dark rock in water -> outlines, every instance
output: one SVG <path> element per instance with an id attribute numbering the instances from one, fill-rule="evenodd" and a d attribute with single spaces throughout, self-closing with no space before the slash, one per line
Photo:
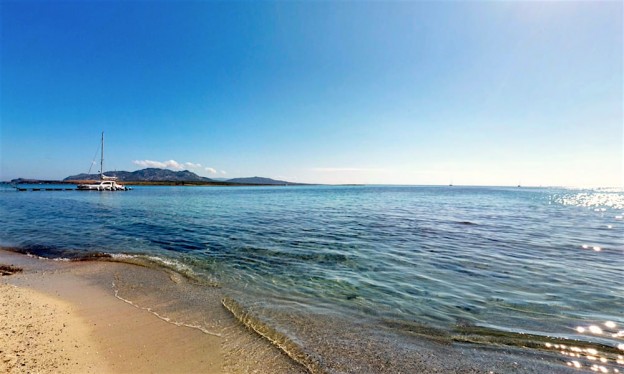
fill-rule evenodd
<path id="1" fill-rule="evenodd" d="M 465 225 L 476 225 L 478 224 L 468 221 L 460 221 L 455 223 L 458 223 L 456 224 Z"/>

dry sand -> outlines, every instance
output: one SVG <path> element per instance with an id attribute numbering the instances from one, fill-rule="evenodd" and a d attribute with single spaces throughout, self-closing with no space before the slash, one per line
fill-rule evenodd
<path id="1" fill-rule="evenodd" d="M 7 373 L 36 372 L 93 373 L 106 373 L 111 371 L 91 336 L 88 324 L 78 316 L 69 303 L 29 289 L 0 283 L 0 372 Z"/>

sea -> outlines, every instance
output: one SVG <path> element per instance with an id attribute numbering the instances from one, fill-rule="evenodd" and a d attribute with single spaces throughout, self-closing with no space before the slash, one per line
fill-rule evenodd
<path id="1" fill-rule="evenodd" d="M 243 324 L 273 342 L 312 372 L 410 372 L 411 353 L 421 349 L 418 340 L 535 351 L 540 360 L 551 360 L 555 368 L 624 373 L 624 190 L 615 188 L 584 189 L 564 188 L 432 186 L 330 186 L 196 187 L 139 186 L 127 192 L 44 191 L 20 192 L 5 184 L 0 190 L 0 246 L 46 258 L 69 259 L 109 256 L 117 259 L 143 257 L 222 288 L 223 304 Z"/>

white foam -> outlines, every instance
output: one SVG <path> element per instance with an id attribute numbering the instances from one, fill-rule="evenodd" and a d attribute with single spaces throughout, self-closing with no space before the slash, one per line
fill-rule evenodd
<path id="1" fill-rule="evenodd" d="M 53 261 L 68 262 L 72 260 L 68 258 L 58 257 L 60 258 L 49 258 L 32 254 L 33 253 L 25 253 L 26 256 L 32 258 L 34 258 L 40 260 L 49 260 Z"/>
<path id="2" fill-rule="evenodd" d="M 196 275 L 192 268 L 178 261 L 177 260 L 148 255 L 135 255 L 129 254 L 117 253 L 115 254 L 110 254 L 112 258 L 119 259 L 145 259 L 165 266 L 184 273 L 191 275 Z"/>
<path id="3" fill-rule="evenodd" d="M 167 259 L 156 256 L 146 256 L 146 258 L 154 262 L 160 263 L 167 266 L 171 267 L 179 271 L 188 272 L 186 273 L 194 274 L 193 270 L 188 266 L 177 261 L 172 259 Z"/>
<path id="4" fill-rule="evenodd" d="M 115 253 L 113 254 L 108 254 L 113 258 L 120 259 L 124 259 L 135 258 L 138 256 L 126 254 L 120 253 Z"/>

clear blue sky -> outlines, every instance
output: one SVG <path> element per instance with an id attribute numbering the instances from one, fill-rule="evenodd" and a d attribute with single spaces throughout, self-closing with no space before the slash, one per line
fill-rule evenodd
<path id="1" fill-rule="evenodd" d="M 427 184 L 528 185 L 623 185 L 623 2 L 491 2 L 142 2 L 65 2 L 1 1 L 1 68 L 0 181 L 18 177 L 59 178 L 88 170 L 103 130 L 106 135 L 106 170 L 136 170 L 149 165 L 186 168 L 208 177 L 264 176 L 302 182 Z"/>

